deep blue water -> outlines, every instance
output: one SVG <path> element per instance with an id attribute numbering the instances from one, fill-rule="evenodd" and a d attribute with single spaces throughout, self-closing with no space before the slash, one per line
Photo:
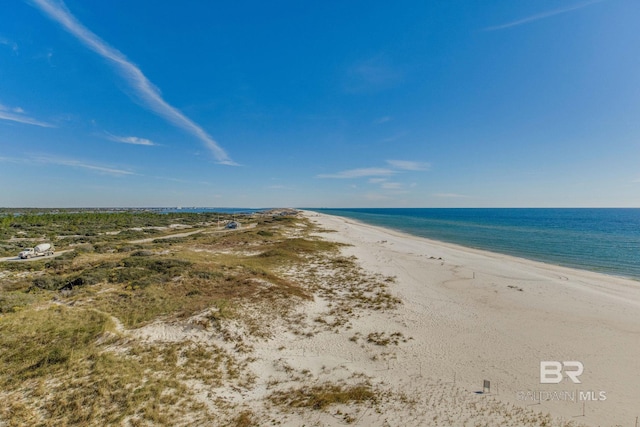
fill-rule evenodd
<path id="1" fill-rule="evenodd" d="M 640 279 L 640 209 L 542 208 L 505 208 L 433 209 L 388 208 L 384 209 L 311 209 L 319 212 L 352 218 L 367 223 L 403 231 L 418 236 L 550 263 L 615 275 Z"/>

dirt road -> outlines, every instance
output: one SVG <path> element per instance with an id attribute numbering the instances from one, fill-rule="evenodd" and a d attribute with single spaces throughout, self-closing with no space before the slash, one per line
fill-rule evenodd
<path id="1" fill-rule="evenodd" d="M 7 261 L 29 262 L 34 261 L 54 258 L 63 254 L 64 253 L 71 251 L 69 250 L 63 250 L 65 251 L 60 251 L 56 252 L 52 255 L 48 256 L 40 256 L 27 259 L 22 259 L 17 256 L 9 257 L 0 257 L 0 262 Z"/>

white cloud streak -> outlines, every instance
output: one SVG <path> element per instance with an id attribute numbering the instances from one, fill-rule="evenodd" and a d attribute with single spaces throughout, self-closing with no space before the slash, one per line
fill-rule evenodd
<path id="1" fill-rule="evenodd" d="M 21 160 L 19 159 L 9 157 L 1 156 L 0 157 L 0 162 L 11 163 L 21 163 Z"/>
<path id="2" fill-rule="evenodd" d="M 389 176 L 395 173 L 393 170 L 385 168 L 361 168 L 359 169 L 355 169 L 347 170 L 333 174 L 325 174 L 317 175 L 318 178 L 348 179 L 355 178 L 367 177 L 372 176 Z"/>
<path id="3" fill-rule="evenodd" d="M 158 88 L 153 85 L 136 65 L 129 61 L 124 54 L 112 47 L 78 21 L 70 12 L 62 1 L 46 0 L 32 0 L 32 3 L 51 19 L 59 24 L 87 47 L 112 63 L 134 91 L 137 96 L 149 109 L 170 122 L 188 132 L 200 140 L 212 153 L 219 163 L 229 165 L 237 165 L 207 132 L 177 109 L 163 99 Z"/>
<path id="4" fill-rule="evenodd" d="M 73 159 L 50 156 L 46 154 L 39 154 L 24 158 L 6 157 L 0 156 L 0 163 L 10 163 L 30 166 L 37 165 L 49 165 L 62 166 L 77 169 L 83 169 L 105 175 L 111 175 L 115 177 L 121 177 L 130 176 L 143 177 L 172 182 L 191 185 L 202 185 L 211 186 L 215 184 L 204 181 L 195 181 L 165 176 L 144 175 L 133 171 L 109 166 L 101 165 L 89 162 Z"/>
<path id="5" fill-rule="evenodd" d="M 75 168 L 86 169 L 92 171 L 116 176 L 137 175 L 133 172 L 125 170 L 108 167 L 82 162 L 77 160 L 51 157 L 40 156 L 33 159 L 35 162 L 45 164 L 50 164 Z"/>
<path id="6" fill-rule="evenodd" d="M 52 128 L 50 127 L 55 127 L 54 125 L 32 118 L 24 114 L 24 110 L 20 107 L 10 108 L 0 104 L 0 120 L 4 120 L 43 127 Z"/>
<path id="7" fill-rule="evenodd" d="M 322 174 L 315 176 L 319 178 L 347 179 L 373 177 L 369 179 L 369 183 L 381 183 L 387 180 L 385 178 L 391 176 L 403 171 L 424 171 L 430 169 L 430 164 L 425 162 L 410 161 L 402 160 L 387 160 L 386 163 L 390 165 L 392 168 L 382 167 L 359 168 L 347 170 L 332 174 Z"/>
<path id="8" fill-rule="evenodd" d="M 385 178 L 372 178 L 367 182 L 374 184 L 383 183 L 381 182 L 385 182 L 388 180 Z"/>
<path id="9" fill-rule="evenodd" d="M 136 145 L 151 146 L 155 146 L 158 145 L 149 139 L 132 136 L 119 136 L 113 135 L 108 133 L 108 138 L 113 141 L 121 143 Z"/>
<path id="10" fill-rule="evenodd" d="M 134 175 L 139 175 L 131 171 L 106 166 L 98 165 L 77 160 L 45 155 L 34 155 L 30 157 L 22 158 L 0 157 L 0 162 L 5 162 L 28 165 L 36 165 L 49 164 L 53 165 L 84 169 L 100 173 L 117 176 Z"/>
<path id="11" fill-rule="evenodd" d="M 425 162 L 421 162 L 400 160 L 387 160 L 388 164 L 397 169 L 409 171 L 424 171 L 430 169 L 430 164 Z"/>
<path id="12" fill-rule="evenodd" d="M 501 30 L 514 27 L 536 21 L 557 15 L 577 10 L 588 6 L 597 3 L 599 3 L 606 0 L 592 0 L 564 8 L 557 9 L 550 11 L 534 15 L 514 21 L 504 24 L 485 28 L 483 31 L 492 31 Z"/>
<path id="13" fill-rule="evenodd" d="M 397 190 L 402 188 L 403 186 L 403 184 L 398 182 L 385 182 L 381 184 L 381 188 L 387 190 Z"/>

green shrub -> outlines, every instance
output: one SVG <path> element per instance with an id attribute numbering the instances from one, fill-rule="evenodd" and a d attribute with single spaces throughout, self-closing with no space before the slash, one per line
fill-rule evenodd
<path id="1" fill-rule="evenodd" d="M 153 254 L 153 252 L 148 250 L 138 250 L 134 252 L 129 256 L 152 256 Z"/>
<path id="2" fill-rule="evenodd" d="M 79 255 L 75 250 L 73 251 L 65 252 L 65 253 L 47 261 L 44 265 L 46 269 L 57 271 L 62 271 L 72 266 L 73 260 Z"/>
<path id="3" fill-rule="evenodd" d="M 117 252 L 121 253 L 125 253 L 134 251 L 139 250 L 143 248 L 143 246 L 139 245 L 130 245 L 126 244 L 117 248 Z"/>
<path id="4" fill-rule="evenodd" d="M 48 275 L 44 276 L 38 277 L 33 280 L 33 286 L 37 287 L 37 288 L 45 290 L 55 290 L 61 287 L 63 282 L 60 278 L 54 277 Z"/>

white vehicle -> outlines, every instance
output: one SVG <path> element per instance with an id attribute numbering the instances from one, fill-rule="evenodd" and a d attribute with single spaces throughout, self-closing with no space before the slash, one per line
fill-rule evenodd
<path id="1" fill-rule="evenodd" d="M 18 254 L 21 259 L 28 259 L 33 257 L 54 255 L 54 249 L 52 245 L 48 243 L 44 243 L 38 245 L 33 248 L 27 248 Z"/>

